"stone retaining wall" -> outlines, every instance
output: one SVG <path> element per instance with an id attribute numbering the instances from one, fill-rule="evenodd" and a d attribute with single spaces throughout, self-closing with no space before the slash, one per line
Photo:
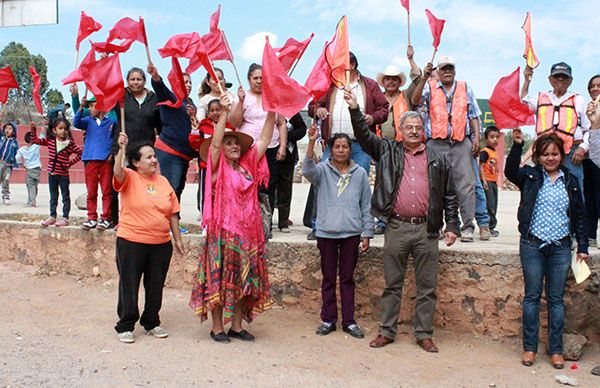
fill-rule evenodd
<path id="1" fill-rule="evenodd" d="M 451 330 L 489 335 L 494 338 L 519 335 L 523 286 L 518 252 L 463 252 L 443 251 L 440 256 L 440 268 L 438 286 L 438 305 L 435 320 L 436 325 Z M 117 278 L 114 249 L 115 233 L 111 231 L 101 232 L 94 230 L 84 233 L 77 227 L 43 229 L 36 224 L 17 221 L 0 221 L 0 260 L 15 260 L 24 264 L 38 266 L 43 273 L 61 273 L 89 277 L 96 276 L 113 282 Z M 314 243 L 269 243 L 269 267 L 273 298 L 279 304 L 320 311 L 320 266 L 318 252 Z M 565 299 L 567 318 L 565 331 L 583 334 L 591 341 L 600 341 L 600 264 L 597 256 L 592 261 L 593 276 L 581 285 L 576 285 L 571 277 L 568 282 Z M 356 299 L 357 319 L 379 319 L 379 300 L 383 287 L 381 248 L 371 248 L 368 254 L 361 255 L 355 276 L 357 286 Z M 203 239 L 197 235 L 188 235 L 183 238 L 186 251 L 185 257 L 173 257 L 167 280 L 167 287 L 191 289 L 192 279 L 202 247 Z M 415 289 L 414 273 L 411 266 L 406 275 L 401 320 L 409 322 L 413 313 Z M 542 326 L 546 324 L 546 317 L 541 317 Z M 544 302 L 541 307 L 545 316 L 546 310 Z"/>

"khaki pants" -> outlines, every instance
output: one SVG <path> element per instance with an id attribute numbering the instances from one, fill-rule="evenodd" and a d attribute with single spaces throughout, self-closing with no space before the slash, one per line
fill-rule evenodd
<path id="1" fill-rule="evenodd" d="M 405 223 L 391 217 L 385 232 L 385 239 L 383 256 L 384 266 L 384 274 L 386 285 L 381 299 L 382 317 L 379 334 L 389 338 L 394 339 L 397 333 L 397 323 L 400 311 L 403 284 L 409 255 L 413 256 L 416 279 L 416 286 L 417 290 L 414 323 L 414 333 L 417 339 L 431 338 L 433 331 L 433 318 L 435 311 L 437 298 L 435 290 L 437 281 L 439 252 L 438 245 L 438 238 L 427 237 L 427 223 L 416 225 Z"/>

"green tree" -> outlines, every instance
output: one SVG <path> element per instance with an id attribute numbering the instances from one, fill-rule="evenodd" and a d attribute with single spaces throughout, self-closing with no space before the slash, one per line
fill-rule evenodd
<path id="1" fill-rule="evenodd" d="M 44 101 L 45 99 L 45 105 L 49 108 L 47 109 L 51 109 L 64 102 L 64 98 L 62 93 L 58 90 L 54 88 L 48 90 L 45 96 Z"/>

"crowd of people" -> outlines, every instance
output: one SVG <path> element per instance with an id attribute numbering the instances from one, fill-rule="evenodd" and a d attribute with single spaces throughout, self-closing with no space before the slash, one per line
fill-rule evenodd
<path id="1" fill-rule="evenodd" d="M 217 81 L 207 74 L 200 87 L 198 105 L 193 102 L 191 76 L 184 74 L 187 97 L 175 108 L 176 97 L 151 63 L 147 69 L 153 91 L 146 88 L 146 73 L 137 67 L 128 71 L 123 114 L 96 110 L 94 97 L 80 99 L 76 85 L 71 86 L 74 126 L 86 133 L 82 150 L 73 140 L 70 121 L 60 116 L 50 121 L 43 137 L 33 123 L 21 149 L 16 142 L 16 123 L 4 123 L 0 140 L 0 173 L 4 205 L 10 204 L 9 180 L 12 168 L 23 162 L 27 172 L 28 205 L 35 206 L 41 165 L 39 145 L 48 147 L 50 214 L 43 227 L 69 225 L 69 167 L 83 159 L 87 192 L 87 219 L 82 226 L 85 230 L 117 228 L 116 254 L 119 277 L 117 339 L 128 344 L 135 341 L 133 331 L 137 320 L 153 337 L 168 337 L 159 319 L 164 284 L 173 250 L 183 254 L 179 221 L 180 202 L 191 160 L 199 159 L 198 203 L 205 239 L 189 304 L 202 321 L 212 317 L 211 339 L 223 343 L 236 339 L 253 342 L 256 338 L 241 326 L 271 306 L 266 245 L 273 232 L 273 212 L 278 208 L 278 231 L 288 233 L 294 170 L 300 156 L 296 143 L 308 134 L 308 147 L 302 162 L 302 173 L 311 184 L 304 218 L 321 255 L 322 285 L 321 323 L 315 334 L 325 336 L 336 330 L 338 319 L 336 291 L 339 276 L 343 330 L 358 339 L 365 336 L 354 315 L 354 272 L 360 252 L 367 252 L 374 234 L 384 234 L 382 314 L 378 335 L 368 345 L 377 349 L 395 341 L 408 256 L 413 256 L 417 288 L 414 333 L 418 344 L 427 352 L 439 351 L 432 339 L 440 239 L 447 245 L 473 242 L 476 222 L 483 242 L 499 235 L 497 213 L 501 131 L 492 125 L 481 129 L 481 112 L 469 83 L 456 79 L 457 63 L 446 55 L 420 69 L 413 60 L 413 49 L 409 46 L 406 53 L 410 66 L 410 86 L 402 91 L 408 77 L 395 65 L 387 66 L 374 80 L 360 73 L 356 55 L 350 53 L 349 77 L 344 89 L 332 85 L 324 97 L 310 102 L 307 113 L 314 120 L 308 128 L 299 112 L 290 118 L 262 110 L 262 67 L 253 63 L 247 72 L 248 90 L 241 86 L 233 94 L 222 70 L 216 69 Z M 522 191 L 517 216 L 521 238 L 519 246 L 525 286 L 523 305 L 523 365 L 533 365 L 538 350 L 540 297 L 545 284 L 549 315 L 549 360 L 554 367 L 563 368 L 564 289 L 572 250 L 576 244 L 577 260 L 588 260 L 588 246 L 595 246 L 600 202 L 600 107 L 594 101 L 600 94 L 600 76 L 594 76 L 587 86 L 592 102 L 568 89 L 573 79 L 570 66 L 563 62 L 553 65 L 548 77 L 552 90 L 530 95 L 529 86 L 534 70 L 526 67 L 521 98 L 536 112 L 536 140 L 522 158 L 524 143 L 520 128 L 512 129 L 513 146 L 506 161 L 505 176 Z M 138 289 L 143 277 L 146 301 L 141 318 L 138 309 Z M 374 163 L 376 184 L 371 188 L 368 177 Z M 59 190 L 63 200 L 62 217 L 57 216 Z M 101 211 L 98 217 L 98 185 L 102 193 Z M 322 158 L 315 156 L 316 145 L 322 145 Z M 480 134 L 486 146 L 480 151 Z"/>

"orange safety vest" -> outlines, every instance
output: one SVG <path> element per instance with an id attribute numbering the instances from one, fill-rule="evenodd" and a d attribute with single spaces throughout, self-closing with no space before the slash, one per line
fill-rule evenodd
<path id="1" fill-rule="evenodd" d="M 550 131 L 555 131 L 558 136 L 564 141 L 564 150 L 567 155 L 570 151 L 574 141 L 574 135 L 578 125 L 579 118 L 575 106 L 575 99 L 576 95 L 571 96 L 559 105 L 552 104 L 551 100 L 547 93 L 541 92 L 538 98 L 536 118 L 536 133 L 540 135 Z M 554 125 L 554 117 L 558 111 L 558 123 Z"/>
<path id="2" fill-rule="evenodd" d="M 482 149 L 487 152 L 488 156 L 487 160 L 483 166 L 484 179 L 489 182 L 498 182 L 498 156 L 497 151 L 487 146 Z"/>
<path id="3" fill-rule="evenodd" d="M 396 138 L 395 138 L 398 142 L 402 141 L 402 135 L 400 131 L 400 120 L 403 113 L 410 111 L 403 92 L 400 92 L 395 101 L 392 107 L 394 128 L 395 128 Z"/>
<path id="4" fill-rule="evenodd" d="M 429 112 L 432 135 L 432 139 L 446 139 L 448 134 L 448 123 L 450 123 L 452 136 L 452 140 L 459 141 L 465 140 L 467 122 L 468 100 L 466 82 L 462 81 L 456 81 L 456 86 L 452 99 L 451 112 L 447 111 L 447 99 L 445 94 L 441 89 L 437 87 L 437 80 L 429 80 L 430 92 L 430 103 Z"/>

